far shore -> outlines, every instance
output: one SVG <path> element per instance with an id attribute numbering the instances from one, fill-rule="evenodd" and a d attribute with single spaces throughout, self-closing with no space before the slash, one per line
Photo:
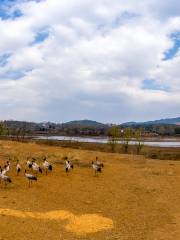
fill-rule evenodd
<path id="1" fill-rule="evenodd" d="M 35 138 L 31 136 L 23 138 L 1 138 L 1 140 L 10 141 L 29 143 L 35 143 L 39 145 L 43 145 L 54 146 L 64 148 L 69 148 L 87 150 L 101 152 L 125 154 L 123 153 L 134 155 L 143 155 L 147 158 L 153 159 L 170 160 L 180 160 L 180 149 L 179 145 L 180 141 L 171 141 L 169 146 L 166 146 L 165 137 L 161 142 L 165 144 L 156 145 L 144 144 L 140 152 L 138 154 L 137 152 L 137 148 L 138 144 L 133 144 L 129 143 L 128 149 L 125 153 L 124 148 L 124 147 L 122 143 L 117 143 L 115 148 L 113 152 L 112 149 L 109 143 L 107 142 L 89 142 L 83 141 L 63 140 L 49 139 L 50 136 L 46 136 L 45 138 Z M 173 142 L 175 143 L 177 142 L 177 144 L 173 145 Z M 157 138 L 156 141 L 157 143 Z"/>
<path id="2" fill-rule="evenodd" d="M 88 139 L 107 140 L 108 138 L 108 136 L 101 136 L 83 135 L 68 135 L 54 134 L 50 134 L 48 135 L 43 133 L 39 133 L 39 134 L 30 135 L 20 136 L 0 136 L 0 139 L 33 139 L 31 140 L 38 139 L 45 139 L 61 141 L 62 140 L 55 139 L 56 137 L 66 138 L 77 138 Z M 141 141 L 148 142 L 167 142 L 165 141 L 172 142 L 180 142 L 180 135 L 178 136 L 160 136 L 146 137 L 142 137 Z M 116 139 L 119 141 L 123 141 L 125 139 L 121 138 Z M 136 139 L 135 138 L 131 138 L 130 141 L 136 141 Z"/>
<path id="3" fill-rule="evenodd" d="M 53 137 L 62 137 L 67 138 L 65 137 L 72 138 L 82 138 L 87 139 L 85 138 L 100 139 L 108 139 L 108 136 L 100 136 L 84 135 L 61 135 L 56 134 L 52 135 L 54 134 L 49 135 L 45 134 L 37 134 L 33 136 L 28 136 L 26 137 L 33 138 L 42 137 L 46 137 L 47 139 Z M 154 136 L 152 137 L 142 137 L 142 141 L 147 141 L 145 142 L 154 141 L 158 141 L 162 142 L 166 141 L 173 142 L 179 142 L 180 140 L 180 136 Z M 130 141 L 134 141 L 136 140 L 135 138 L 131 138 Z M 118 138 L 118 140 L 122 141 L 124 139 L 122 138 Z"/>

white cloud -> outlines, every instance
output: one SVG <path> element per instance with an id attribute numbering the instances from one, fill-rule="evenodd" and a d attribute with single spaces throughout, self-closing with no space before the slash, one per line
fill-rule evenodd
<path id="1" fill-rule="evenodd" d="M 1 37 L 0 48 L 0 54 L 11 53 L 8 64 L 0 68 L 0 89 L 2 94 L 0 98 L 1 114 L 2 118 L 8 118 L 38 120 L 53 120 L 58 121 L 71 120 L 68 118 L 89 118 L 104 121 L 144 120 L 167 116 L 179 115 L 180 101 L 180 83 L 178 73 L 180 62 L 179 55 L 164 62 L 164 53 L 173 46 L 173 41 L 170 37 L 172 33 L 180 31 L 180 17 L 177 13 L 179 6 L 178 1 L 174 1 L 174 6 L 170 0 L 165 3 L 161 0 L 157 3 L 153 0 L 142 1 L 137 4 L 136 0 L 126 1 L 116 0 L 112 1 L 106 0 L 94 1 L 71 0 L 65 1 L 51 0 L 37 2 L 31 1 L 21 3 L 20 1 L 12 7 L 20 10 L 23 15 L 19 18 L 0 21 L 0 33 Z M 142 87 L 144 79 L 151 78 L 163 88 L 159 89 L 146 89 Z M 39 31 L 48 31 L 49 36 L 43 41 L 32 45 Z M 26 75 L 15 80 L 6 77 L 12 71 L 21 72 Z M 163 111 L 159 111 L 163 105 L 169 106 Z M 152 108 L 148 113 L 147 108 Z"/>

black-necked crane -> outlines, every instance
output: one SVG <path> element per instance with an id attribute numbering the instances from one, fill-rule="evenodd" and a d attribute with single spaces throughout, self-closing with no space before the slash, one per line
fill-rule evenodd
<path id="1" fill-rule="evenodd" d="M 17 160 L 16 169 L 17 174 L 18 176 L 21 170 L 21 165 L 19 164 L 19 160 Z"/>
<path id="2" fill-rule="evenodd" d="M 12 182 L 11 178 L 8 176 L 4 174 L 3 173 L 2 168 L 1 170 L 0 177 L 1 179 L 4 183 L 5 189 L 7 185 L 7 184 Z"/>
<path id="3" fill-rule="evenodd" d="M 6 170 L 9 171 L 10 169 L 10 162 L 8 160 L 6 163 Z"/>
<path id="4" fill-rule="evenodd" d="M 10 164 L 8 160 L 4 166 L 3 173 L 4 174 L 6 174 L 10 169 Z"/>
<path id="5" fill-rule="evenodd" d="M 95 164 L 100 167 L 103 168 L 104 166 L 104 164 L 103 163 L 99 161 L 98 157 L 96 156 Z"/>
<path id="6" fill-rule="evenodd" d="M 52 165 L 47 161 L 46 157 L 42 160 L 44 160 L 43 165 L 44 170 L 45 168 L 46 174 L 46 176 L 48 171 L 52 171 Z"/>
<path id="7" fill-rule="evenodd" d="M 26 163 L 28 168 L 31 169 L 32 169 L 32 163 L 33 165 L 32 161 L 29 160 L 29 158 L 27 158 L 27 163 Z"/>
<path id="8" fill-rule="evenodd" d="M 2 174 L 5 175 L 6 175 L 6 173 L 10 170 L 10 166 L 8 160 L 5 166 L 4 164 L 4 168 L 2 170 Z"/>
<path id="9" fill-rule="evenodd" d="M 32 163 L 32 168 L 34 172 L 38 173 L 38 172 L 42 173 L 42 170 L 40 166 L 35 162 L 36 160 L 34 157 Z"/>
<path id="10" fill-rule="evenodd" d="M 71 169 L 75 168 L 74 167 L 73 164 L 72 165 L 66 156 L 65 159 L 65 170 L 67 174 L 70 170 Z"/>
<path id="11" fill-rule="evenodd" d="M 0 165 L 0 185 L 2 182 L 2 177 L 1 179 L 2 171 L 2 167 Z"/>
<path id="12" fill-rule="evenodd" d="M 26 169 L 25 172 L 25 176 L 28 180 L 29 182 L 29 186 L 30 188 L 30 184 L 31 186 L 33 181 L 37 181 L 37 177 L 33 175 L 26 172 Z"/>
<path id="13" fill-rule="evenodd" d="M 93 168 L 95 172 L 95 176 L 99 173 L 97 172 L 102 172 L 101 169 L 101 167 L 97 165 L 97 164 L 92 161 L 92 168 Z"/>

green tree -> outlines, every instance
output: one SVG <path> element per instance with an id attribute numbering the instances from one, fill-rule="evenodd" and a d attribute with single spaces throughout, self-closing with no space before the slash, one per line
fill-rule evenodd
<path id="1" fill-rule="evenodd" d="M 0 122 L 0 136 L 2 136 L 6 135 L 6 128 L 3 122 Z"/>
<path id="2" fill-rule="evenodd" d="M 180 133 L 180 126 L 178 127 L 179 126 L 175 127 L 175 134 L 179 135 Z"/>
<path id="3" fill-rule="evenodd" d="M 123 149 L 125 153 L 128 153 L 129 145 L 129 143 L 133 135 L 133 133 L 132 129 L 128 127 L 129 128 L 124 129 L 123 132 L 123 144 L 122 142 L 123 146 Z"/>
<path id="4" fill-rule="evenodd" d="M 165 126 L 159 126 L 158 133 L 159 131 L 159 134 L 163 136 L 164 134 L 165 136 L 166 130 Z"/>
<path id="5" fill-rule="evenodd" d="M 135 135 L 136 142 L 135 147 L 136 145 L 136 150 L 137 154 L 141 154 L 140 153 L 144 145 L 144 143 L 142 137 L 142 131 L 144 130 L 140 129 L 137 129 L 135 132 L 134 137 Z"/>
<path id="6" fill-rule="evenodd" d="M 110 145 L 112 153 L 113 152 L 115 152 L 119 137 L 120 136 L 119 129 L 118 127 L 114 125 L 114 126 L 111 127 L 109 131 L 109 135 L 108 144 Z"/>

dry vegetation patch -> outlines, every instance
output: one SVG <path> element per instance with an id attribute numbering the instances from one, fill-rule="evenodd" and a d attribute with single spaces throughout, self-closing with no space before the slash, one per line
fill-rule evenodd
<path id="1" fill-rule="evenodd" d="M 134 240 L 175 239 L 180 239 L 179 223 L 180 209 L 180 163 L 176 161 L 146 159 L 142 156 L 115 154 L 95 151 L 66 148 L 55 146 L 40 145 L 33 143 L 24 143 L 0 141 L 0 165 L 3 165 L 11 156 L 11 169 L 8 174 L 12 179 L 13 183 L 5 189 L 0 187 L 0 239 L 10 240 L 15 239 L 20 240 L 24 239 L 43 240 L 49 239 L 58 240 L 91 240 L 130 239 Z M 53 166 L 53 172 L 47 175 L 43 174 L 38 174 L 38 181 L 28 188 L 28 183 L 22 173 L 17 177 L 15 170 L 16 159 L 19 159 L 24 171 L 27 156 L 36 157 L 39 164 L 42 164 L 42 157 L 46 155 Z M 91 162 L 97 156 L 105 164 L 102 174 L 95 178 L 91 167 Z M 74 170 L 67 175 L 64 170 L 63 161 L 64 156 L 68 156 L 74 164 Z"/>

